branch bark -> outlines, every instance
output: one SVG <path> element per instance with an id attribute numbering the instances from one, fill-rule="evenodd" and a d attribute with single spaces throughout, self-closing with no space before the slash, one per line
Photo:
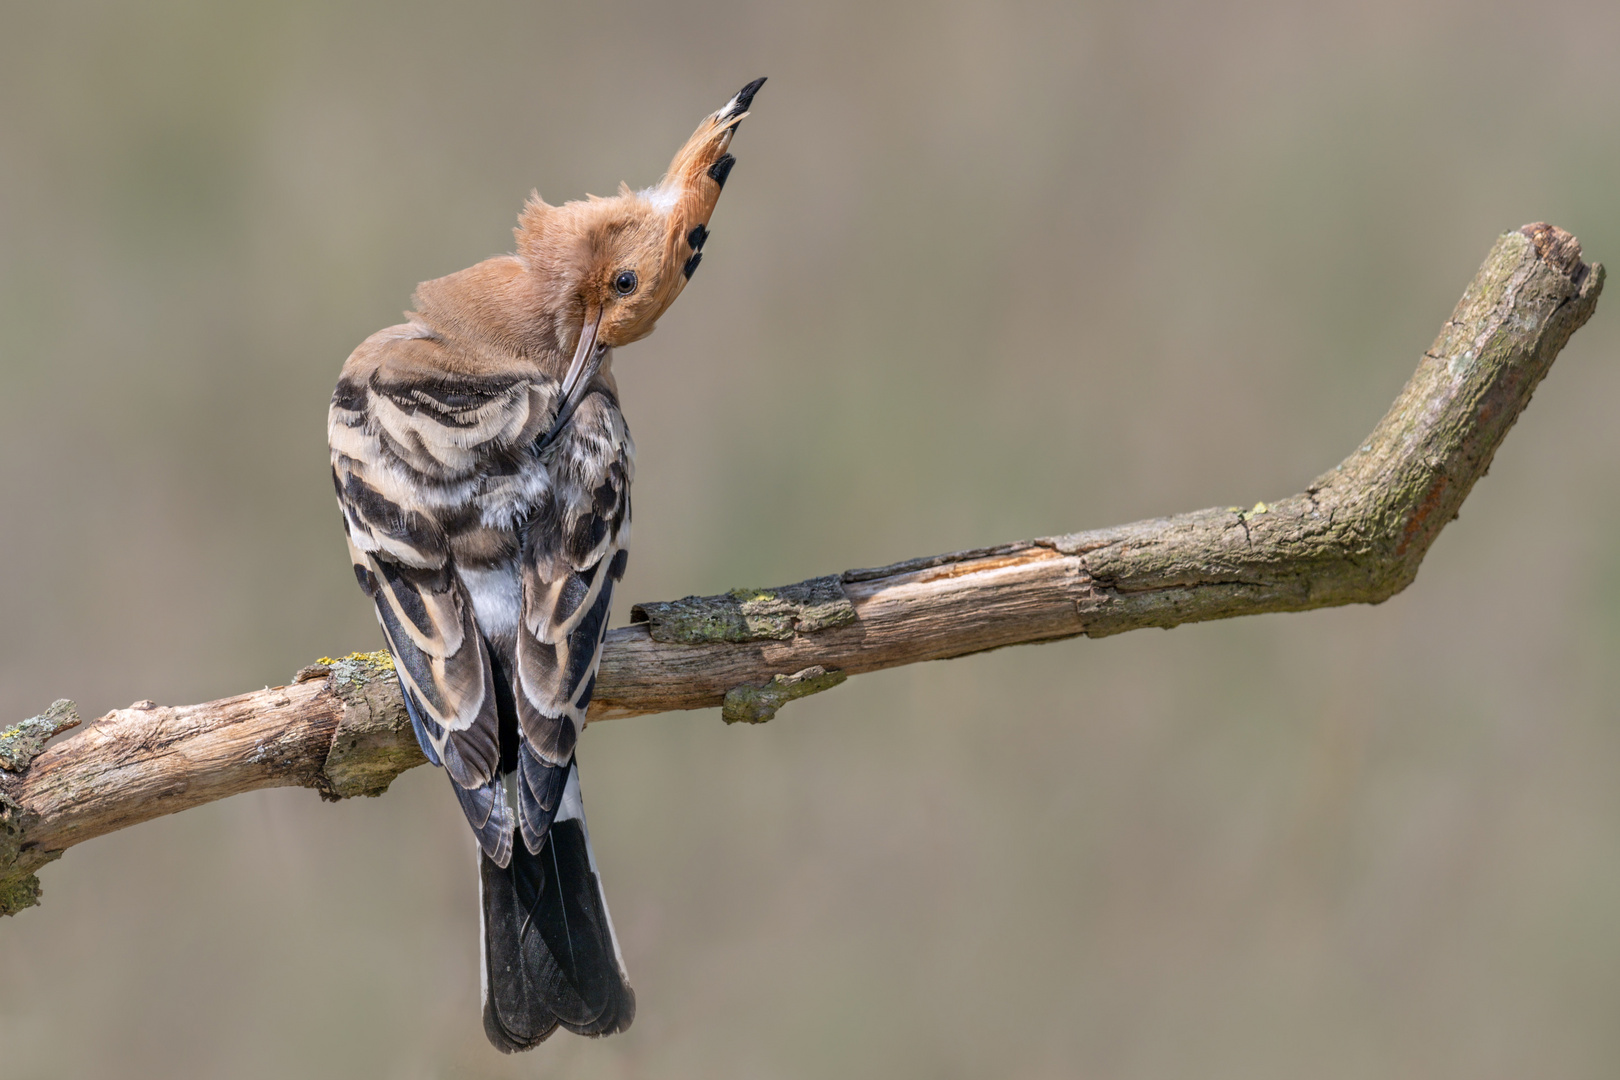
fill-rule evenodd
<path id="1" fill-rule="evenodd" d="M 766 721 L 788 700 L 829 688 L 853 674 L 1021 644 L 1243 615 L 1382 601 L 1411 583 L 1430 544 L 1452 518 L 1572 333 L 1591 317 L 1605 278 L 1602 265 L 1586 266 L 1574 236 L 1540 223 L 1501 237 L 1389 413 L 1349 457 L 1294 496 L 1246 510 L 1233 507 L 851 571 L 790 586 L 636 606 L 631 624 L 608 634 L 591 720 L 721 705 L 726 721 Z M 385 652 L 311 664 L 291 684 L 198 705 L 165 708 L 145 701 L 105 715 L 81 734 L 39 749 L 53 734 L 78 723 L 70 702 L 0 734 L 0 915 L 38 902 L 37 869 L 80 841 L 256 787 L 314 787 L 326 798 L 381 794 L 397 774 L 422 762 Z"/>

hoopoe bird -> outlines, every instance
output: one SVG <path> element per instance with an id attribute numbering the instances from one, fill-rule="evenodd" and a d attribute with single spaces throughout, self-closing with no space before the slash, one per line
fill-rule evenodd
<path id="1" fill-rule="evenodd" d="M 551 207 L 533 192 L 515 228 L 516 251 L 419 285 L 406 322 L 370 335 L 345 362 L 328 412 L 332 471 L 355 574 L 375 606 L 418 741 L 428 759 L 445 770 L 480 848 L 483 1010 L 487 1037 L 506 1053 L 531 1048 L 559 1027 L 595 1037 L 628 1029 L 636 1009 L 585 824 L 575 749 L 594 689 L 614 586 L 624 577 L 629 545 L 634 449 L 611 369 L 613 349 L 647 336 L 699 266 L 713 209 L 734 163 L 728 147 L 764 78 L 751 82 L 698 126 L 655 187 Z"/>

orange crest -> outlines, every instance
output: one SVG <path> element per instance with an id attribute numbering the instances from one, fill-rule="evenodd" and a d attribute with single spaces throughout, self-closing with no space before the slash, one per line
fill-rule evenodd
<path id="1" fill-rule="evenodd" d="M 549 206 L 535 192 L 523 210 L 516 232 L 519 256 L 542 278 L 544 302 L 578 333 L 569 346 L 592 336 L 595 347 L 609 348 L 647 336 L 700 264 L 709 220 L 735 160 L 726 150 L 764 78 L 749 83 L 719 110 L 705 118 L 675 157 L 659 184 L 636 192 L 622 186 L 619 195 Z"/>

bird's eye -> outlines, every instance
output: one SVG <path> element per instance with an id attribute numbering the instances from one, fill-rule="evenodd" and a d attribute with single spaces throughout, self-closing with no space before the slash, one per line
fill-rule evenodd
<path id="1" fill-rule="evenodd" d="M 636 289 L 638 282 L 637 274 L 632 270 L 627 269 L 619 272 L 614 281 L 614 286 L 618 294 L 626 297 Z"/>

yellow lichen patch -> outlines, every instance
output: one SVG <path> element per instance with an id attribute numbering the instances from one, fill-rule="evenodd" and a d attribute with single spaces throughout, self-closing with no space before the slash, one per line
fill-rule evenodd
<path id="1" fill-rule="evenodd" d="M 355 652 L 341 658 L 323 657 L 318 658 L 315 662 L 329 667 L 343 661 L 354 663 L 367 664 L 394 670 L 394 661 L 391 653 L 386 650 L 380 650 L 372 652 Z"/>

